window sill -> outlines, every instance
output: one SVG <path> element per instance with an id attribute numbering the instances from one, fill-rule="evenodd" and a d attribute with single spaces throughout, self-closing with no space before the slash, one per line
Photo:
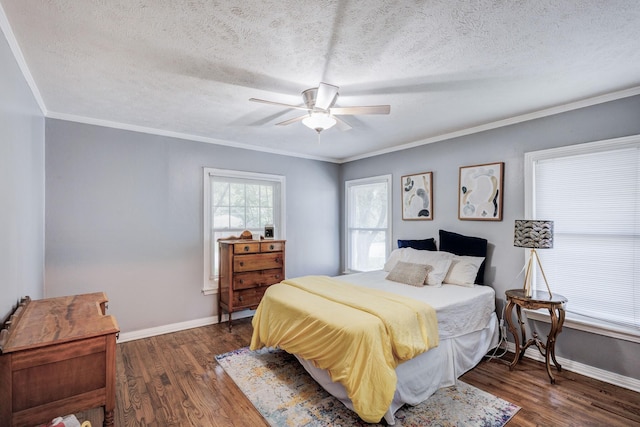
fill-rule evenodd
<path id="1" fill-rule="evenodd" d="M 575 314 L 567 313 L 564 322 L 563 327 L 592 333 L 636 343 L 640 343 L 640 330 L 613 324 L 589 318 Z M 550 323 L 550 318 L 547 310 L 542 309 L 540 310 L 525 310 L 528 319 Z"/>
<path id="2" fill-rule="evenodd" d="M 201 291 L 203 295 L 209 295 L 218 294 L 218 288 L 216 287 L 203 287 L 203 288 Z"/>

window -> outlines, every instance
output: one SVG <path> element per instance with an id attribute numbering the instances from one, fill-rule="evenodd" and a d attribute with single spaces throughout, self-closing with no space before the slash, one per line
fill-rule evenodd
<path id="1" fill-rule="evenodd" d="M 345 186 L 346 226 L 347 232 L 346 242 L 347 248 L 346 253 L 347 257 L 346 266 L 347 271 L 367 271 L 382 269 L 391 248 L 391 175 L 346 181 Z"/>
<path id="2" fill-rule="evenodd" d="M 554 220 L 554 249 L 538 251 L 552 291 L 568 297 L 567 318 L 586 324 L 598 325 L 602 330 L 590 330 L 612 336 L 619 331 L 629 335 L 626 339 L 637 340 L 629 336 L 640 337 L 640 136 L 635 136 L 530 153 L 525 154 L 525 168 L 526 214 L 528 218 Z M 539 276 L 536 285 L 539 289 L 545 289 L 544 280 Z"/>
<path id="3" fill-rule="evenodd" d="M 218 258 L 218 249 L 217 240 L 229 236 L 239 236 L 243 231 L 248 230 L 255 234 L 264 235 L 264 227 L 268 224 L 273 224 L 276 239 L 284 239 L 284 188 L 285 180 L 283 176 L 204 168 L 204 286 L 203 293 L 208 294 L 217 292 Z"/>

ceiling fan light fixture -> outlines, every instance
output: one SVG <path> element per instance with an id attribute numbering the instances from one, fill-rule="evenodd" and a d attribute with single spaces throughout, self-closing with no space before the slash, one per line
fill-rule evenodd
<path id="1" fill-rule="evenodd" d="M 328 113 L 318 112 L 311 112 L 308 117 L 305 117 L 302 121 L 303 124 L 313 130 L 319 133 L 334 126 L 337 122 L 335 118 Z"/>

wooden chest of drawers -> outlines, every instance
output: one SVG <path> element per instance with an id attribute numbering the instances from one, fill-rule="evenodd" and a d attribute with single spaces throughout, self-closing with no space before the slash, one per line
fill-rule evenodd
<path id="1" fill-rule="evenodd" d="M 37 300 L 24 299 L 0 332 L 0 426 L 32 426 L 48 422 L 56 417 L 100 406 L 104 407 L 104 426 L 113 426 L 116 395 L 116 337 L 119 331 L 115 318 L 105 314 L 108 299 L 103 292 Z"/>
<path id="2" fill-rule="evenodd" d="M 231 329 L 231 313 L 242 310 L 257 308 L 266 290 L 270 285 L 278 283 L 284 279 L 285 265 L 285 240 L 219 240 L 220 257 L 218 289 L 219 289 L 218 319 L 221 323 L 223 310 L 229 313 L 229 329 Z"/>

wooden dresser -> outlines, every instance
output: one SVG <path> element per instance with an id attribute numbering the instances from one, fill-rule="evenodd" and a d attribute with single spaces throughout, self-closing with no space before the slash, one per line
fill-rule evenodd
<path id="1" fill-rule="evenodd" d="M 267 288 L 273 284 L 278 283 L 285 278 L 285 240 L 255 240 L 241 239 L 239 240 L 219 240 L 220 257 L 218 290 L 219 288 L 218 321 L 221 322 L 223 310 L 229 313 L 229 329 L 231 329 L 231 314 L 237 311 L 257 308 Z"/>
<path id="2" fill-rule="evenodd" d="M 116 337 L 119 331 L 115 318 L 105 314 L 108 300 L 103 292 L 87 294 L 37 300 L 23 299 L 0 333 L 0 426 L 33 426 L 49 422 L 56 417 L 70 414 L 100 406 L 104 406 L 104 426 L 114 426 L 116 363 Z"/>

